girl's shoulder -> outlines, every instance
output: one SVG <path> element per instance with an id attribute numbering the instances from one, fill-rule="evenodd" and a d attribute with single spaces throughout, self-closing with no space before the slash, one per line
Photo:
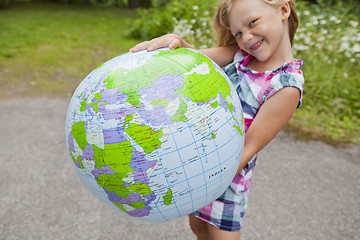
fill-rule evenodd
<path id="1" fill-rule="evenodd" d="M 247 66 L 253 57 L 254 56 L 248 55 L 241 50 L 238 50 L 235 55 L 233 62 L 224 68 L 225 72 L 233 83 L 238 83 L 241 79 L 253 82 L 258 84 L 267 82 L 268 85 L 272 82 L 277 82 L 282 84 L 287 85 L 289 81 L 293 84 L 296 82 L 296 85 L 303 85 L 304 81 L 303 73 L 301 68 L 304 63 L 302 59 L 295 59 L 291 62 L 287 62 L 275 70 L 260 72 L 250 69 Z"/>
<path id="2" fill-rule="evenodd" d="M 235 57 L 234 62 L 225 67 L 225 71 L 231 81 L 236 88 L 243 89 L 249 89 L 255 93 L 257 97 L 262 96 L 258 99 L 260 105 L 267 99 L 280 90 L 286 87 L 293 87 L 298 88 L 301 94 L 301 97 L 299 102 L 299 106 L 301 105 L 304 82 L 303 72 L 302 74 L 301 68 L 304 62 L 300 59 L 296 59 L 291 62 L 285 63 L 277 69 L 273 71 L 257 72 L 246 67 L 247 63 L 251 60 L 252 56 L 250 55 L 245 56 L 241 53 L 237 53 L 237 60 Z"/>
<path id="3" fill-rule="evenodd" d="M 249 56 L 242 50 L 240 49 L 235 53 L 233 62 L 235 63 L 236 62 L 240 62 L 244 60 L 246 56 Z"/>
<path id="4" fill-rule="evenodd" d="M 269 74 L 273 75 L 277 73 L 281 73 L 283 71 L 289 73 L 293 72 L 302 74 L 301 68 L 304 63 L 303 60 L 299 59 L 295 59 L 294 61 L 285 63 L 277 69 L 275 70 L 262 72 L 258 72 L 248 68 L 247 66 L 253 57 L 253 56 L 248 54 L 240 49 L 235 53 L 235 55 L 232 63 L 228 65 L 225 69 L 227 69 L 231 66 L 236 66 L 237 69 L 246 72 L 250 72 L 255 75 L 259 74 L 260 75 Z"/>

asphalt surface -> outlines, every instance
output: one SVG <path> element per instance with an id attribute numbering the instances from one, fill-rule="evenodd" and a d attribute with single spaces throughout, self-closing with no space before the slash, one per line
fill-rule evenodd
<path id="1" fill-rule="evenodd" d="M 73 168 L 65 146 L 64 125 L 69 99 L 28 98 L 22 99 L 0 100 L 0 239 L 71 239 L 93 239 L 98 240 L 117 239 L 121 240 L 132 239 L 147 239 L 151 240 L 168 239 L 195 239 L 188 226 L 187 217 L 161 224 L 139 222 L 114 211 L 99 201 L 82 185 Z M 256 166 L 241 238 L 250 240 L 265 239 L 276 240 L 291 239 L 359 239 L 360 233 L 360 145 L 350 145 L 337 148 L 318 141 L 298 141 L 288 133 L 282 132 L 261 152 Z"/>

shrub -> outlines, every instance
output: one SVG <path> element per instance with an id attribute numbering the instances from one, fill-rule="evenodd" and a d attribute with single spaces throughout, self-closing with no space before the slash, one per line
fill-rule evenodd
<path id="1" fill-rule="evenodd" d="M 123 7 L 127 6 L 127 0 L 88 0 L 91 5 L 102 6 L 110 6 L 108 7 L 112 6 Z"/>
<path id="2" fill-rule="evenodd" d="M 173 1 L 169 1 L 163 8 L 155 7 L 148 9 L 139 9 L 138 13 L 140 17 L 130 26 L 130 36 L 138 38 L 142 40 L 148 40 L 162 35 L 167 33 L 174 32 L 185 38 L 190 43 L 198 47 L 203 46 L 201 47 L 213 45 L 212 22 L 213 14 L 217 0 L 204 0 L 182 1 Z"/>
<path id="3" fill-rule="evenodd" d="M 304 71 L 306 81 L 306 85 L 304 95 L 304 104 L 303 109 L 299 111 L 302 119 L 302 125 L 309 127 L 316 127 L 317 123 L 322 126 L 318 128 L 332 139 L 350 139 L 359 138 L 360 112 L 360 77 L 359 73 L 360 49 L 360 28 L 358 16 L 351 13 L 353 10 L 351 4 L 345 4 L 341 3 L 341 7 L 330 7 L 326 5 L 302 5 L 299 10 L 300 24 L 298 31 L 295 37 L 293 49 L 295 55 L 305 60 Z"/>
<path id="4" fill-rule="evenodd" d="M 0 8 L 3 8 L 9 5 L 10 1 L 11 0 L 0 0 Z"/>

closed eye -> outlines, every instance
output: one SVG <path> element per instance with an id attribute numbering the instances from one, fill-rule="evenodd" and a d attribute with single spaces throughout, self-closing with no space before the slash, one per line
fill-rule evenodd
<path id="1" fill-rule="evenodd" d="M 249 23 L 249 27 L 253 27 L 258 19 L 256 19 L 254 20 Z"/>
<path id="2" fill-rule="evenodd" d="M 235 38 L 240 37 L 242 34 L 242 32 L 238 32 L 235 34 Z"/>

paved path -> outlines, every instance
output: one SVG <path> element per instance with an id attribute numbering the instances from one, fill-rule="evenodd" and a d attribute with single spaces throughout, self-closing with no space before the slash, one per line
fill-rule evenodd
<path id="1" fill-rule="evenodd" d="M 117 239 L 121 240 L 132 239 L 147 239 L 151 240 L 172 239 L 195 239 L 188 227 L 186 218 L 162 224 L 143 223 L 123 216 L 107 207 L 91 195 L 81 184 L 73 169 L 65 147 L 64 126 L 65 116 L 69 99 L 50 99 L 40 98 L 35 100 L 23 99 L 0 101 L 0 239 L 48 239 L 52 240 L 63 239 L 91 239 L 98 240 Z M 360 231 L 360 145 L 338 149 L 317 141 L 304 142 L 293 139 L 289 134 L 281 132 L 277 138 L 264 149 L 260 155 L 255 172 L 252 189 L 249 196 L 249 204 L 242 232 L 242 240 L 254 240 L 331 239 L 358 239 Z"/>

